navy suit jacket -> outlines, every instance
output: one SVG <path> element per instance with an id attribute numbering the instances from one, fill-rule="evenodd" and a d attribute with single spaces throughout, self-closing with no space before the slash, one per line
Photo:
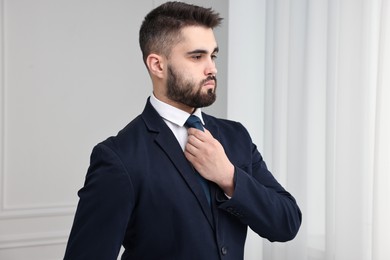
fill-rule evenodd
<path id="1" fill-rule="evenodd" d="M 84 186 L 78 193 L 80 198 L 64 259 L 74 260 L 83 259 L 97 260 L 99 259 L 112 260 L 117 258 L 121 245 L 125 248 L 122 259 L 147 259 L 210 260 L 217 259 L 236 260 L 243 259 L 244 245 L 248 226 L 262 237 L 272 241 L 288 241 L 295 237 L 301 222 L 301 213 L 293 197 L 279 184 L 268 170 L 261 156 L 245 128 L 239 123 L 216 118 L 203 114 L 205 126 L 223 146 L 228 157 L 235 167 L 235 190 L 232 198 L 228 199 L 217 185 L 210 183 L 212 203 L 211 208 L 191 166 L 185 157 L 180 145 L 171 131 L 148 100 L 143 113 L 132 121 L 114 137 L 109 138 L 94 148 Z"/>

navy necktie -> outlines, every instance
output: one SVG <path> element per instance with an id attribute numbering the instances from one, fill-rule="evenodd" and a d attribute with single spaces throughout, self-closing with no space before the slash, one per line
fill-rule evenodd
<path id="1" fill-rule="evenodd" d="M 190 128 L 194 128 L 198 129 L 202 131 L 204 131 L 204 129 L 202 125 L 201 121 L 198 117 L 194 115 L 190 115 L 190 116 L 187 120 L 185 124 L 186 126 Z"/>
<path id="2" fill-rule="evenodd" d="M 193 115 L 191 115 L 187 120 L 185 124 L 188 128 L 194 128 L 204 131 L 201 121 L 197 116 Z M 208 183 L 209 182 L 205 179 L 194 169 L 202 187 L 206 195 L 207 200 L 209 204 L 210 206 L 211 204 L 210 191 Z"/>

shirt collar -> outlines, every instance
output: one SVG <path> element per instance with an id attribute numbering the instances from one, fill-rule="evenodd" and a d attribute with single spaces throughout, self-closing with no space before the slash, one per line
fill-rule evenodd
<path id="1" fill-rule="evenodd" d="M 153 93 L 152 92 L 150 99 L 150 101 L 152 105 L 156 110 L 162 118 L 168 121 L 181 127 L 183 127 L 186 121 L 191 114 L 188 113 L 175 107 L 161 101 L 157 99 Z M 192 114 L 200 118 L 201 121 L 204 126 L 203 116 L 202 118 L 202 116 L 201 109 L 197 108 Z"/>

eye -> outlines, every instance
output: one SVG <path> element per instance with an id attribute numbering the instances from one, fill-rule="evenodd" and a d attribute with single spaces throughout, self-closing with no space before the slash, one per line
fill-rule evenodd
<path id="1" fill-rule="evenodd" d="M 194 55 L 193 54 L 192 59 L 196 60 L 200 60 L 202 57 L 202 55 Z"/>
<path id="2" fill-rule="evenodd" d="M 218 58 L 217 54 L 212 54 L 211 57 L 212 60 L 214 60 Z"/>

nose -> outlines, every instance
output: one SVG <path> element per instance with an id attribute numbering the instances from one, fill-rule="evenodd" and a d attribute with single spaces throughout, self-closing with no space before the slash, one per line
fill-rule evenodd
<path id="1" fill-rule="evenodd" d="M 216 66 L 215 61 L 214 59 L 209 59 L 207 63 L 205 71 L 205 75 L 210 75 L 215 76 L 217 74 L 217 70 Z"/>

